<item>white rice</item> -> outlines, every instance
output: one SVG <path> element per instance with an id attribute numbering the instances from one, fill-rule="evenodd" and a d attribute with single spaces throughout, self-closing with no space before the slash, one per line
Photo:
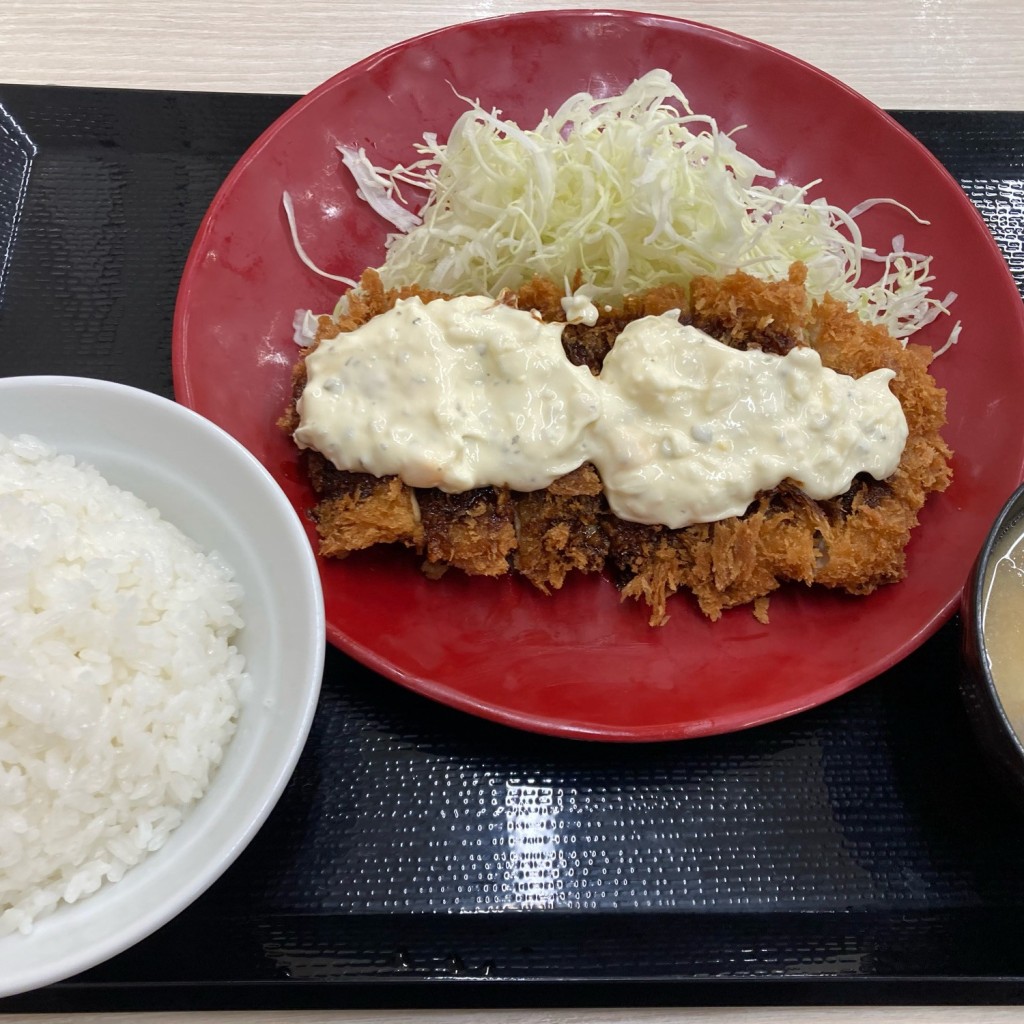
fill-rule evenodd
<path id="1" fill-rule="evenodd" d="M 64 902 L 71 903 L 122 877 L 127 870 L 164 844 L 187 810 L 204 793 L 234 731 L 245 674 L 243 659 L 231 643 L 242 622 L 237 612 L 242 590 L 216 555 L 208 555 L 134 495 L 112 486 L 96 471 L 26 435 L 11 439 L 0 434 L 0 934 L 31 931 L 33 920 Z"/>

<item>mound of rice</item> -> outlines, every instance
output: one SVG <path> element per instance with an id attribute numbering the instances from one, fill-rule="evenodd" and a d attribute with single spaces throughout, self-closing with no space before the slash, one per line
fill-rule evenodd
<path id="1" fill-rule="evenodd" d="M 227 566 L 198 547 L 136 496 L 112 486 L 96 471 L 26 435 L 11 439 L 0 435 L 0 934 L 30 931 L 34 920 L 63 902 L 72 903 L 120 877 L 163 843 L 205 791 L 234 731 L 245 674 L 243 659 L 231 642 L 242 623 L 238 613 L 241 591 Z"/>

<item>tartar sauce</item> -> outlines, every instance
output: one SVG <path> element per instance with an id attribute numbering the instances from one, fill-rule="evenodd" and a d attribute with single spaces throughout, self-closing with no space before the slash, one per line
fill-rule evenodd
<path id="1" fill-rule="evenodd" d="M 887 386 L 896 373 L 881 368 L 856 379 L 824 367 L 816 350 L 798 346 L 784 356 L 729 347 L 693 327 L 679 323 L 676 311 L 631 322 L 617 338 L 602 367 L 603 411 L 591 434 L 589 458 L 599 470 L 610 507 L 621 519 L 676 528 L 743 514 L 757 492 L 791 479 L 811 498 L 826 499 L 846 492 L 859 471 L 883 480 L 896 470 L 908 435 L 902 406 Z"/>
<path id="2" fill-rule="evenodd" d="M 563 297 L 560 301 L 567 322 L 574 324 L 581 323 L 591 327 L 597 323 L 599 316 L 599 311 L 586 290 L 586 285 L 570 295 Z"/>
<path id="3" fill-rule="evenodd" d="M 301 422 L 294 435 L 297 445 L 317 449 L 340 469 L 401 477 L 408 485 L 457 493 L 489 484 L 524 491 L 539 490 L 581 465 L 584 431 L 597 419 L 600 405 L 597 382 L 587 368 L 570 364 L 560 343 L 562 324 L 545 324 L 533 315 L 479 295 L 424 303 L 417 297 L 398 301 L 394 308 L 353 331 L 322 342 L 306 359 L 308 382 L 297 404 Z"/>
<path id="4" fill-rule="evenodd" d="M 785 356 L 734 349 L 679 321 L 677 311 L 632 321 L 618 337 L 598 377 L 568 361 L 561 345 L 562 324 L 543 324 L 535 315 L 478 295 L 426 303 L 412 297 L 353 331 L 322 341 L 306 360 L 307 384 L 297 405 L 301 423 L 294 435 L 299 446 L 317 449 L 340 469 L 401 477 L 409 485 L 458 492 L 492 484 L 522 491 L 539 490 L 588 460 L 598 468 L 610 509 L 624 520 L 678 528 L 742 514 L 758 492 L 791 478 L 812 498 L 825 499 L 845 492 L 858 472 L 883 479 L 895 472 L 907 438 L 907 423 L 899 402 L 887 387 L 895 372 L 880 368 L 856 380 L 823 366 L 815 350 L 797 346 Z"/>

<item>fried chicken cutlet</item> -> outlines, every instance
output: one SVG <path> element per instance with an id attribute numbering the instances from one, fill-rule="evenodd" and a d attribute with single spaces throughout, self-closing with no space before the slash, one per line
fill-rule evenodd
<path id="1" fill-rule="evenodd" d="M 560 589 L 569 573 L 610 571 L 622 595 L 645 603 L 652 626 L 666 622 L 668 598 L 678 591 L 691 591 L 703 613 L 715 621 L 726 609 L 749 604 L 758 618 L 766 622 L 769 595 L 785 583 L 817 584 L 859 595 L 904 578 L 906 545 L 926 496 L 949 485 L 951 453 L 939 433 L 945 421 L 945 395 L 928 372 L 931 350 L 917 345 L 902 346 L 882 328 L 868 325 L 838 301 L 811 302 L 804 288 L 805 268 L 795 263 L 786 281 L 766 282 L 739 272 L 722 279 L 698 278 L 688 287 L 668 284 L 627 298 L 620 308 L 602 310 L 596 325 L 568 324 L 561 343 L 569 360 L 597 375 L 618 334 L 631 320 L 679 309 L 680 318 L 730 346 L 783 355 L 795 346 L 813 346 L 826 366 L 855 378 L 884 366 L 896 372 L 890 388 L 903 406 L 909 436 L 896 472 L 883 482 L 861 474 L 846 493 L 830 500 L 812 500 L 790 481 L 757 495 L 743 515 L 677 529 L 623 521 L 609 511 L 597 470 L 587 462 L 542 490 L 523 493 L 488 486 L 457 494 L 408 486 L 399 479 L 338 470 L 320 453 L 306 448 L 300 453 L 317 499 L 312 511 L 324 557 L 340 557 L 379 544 L 402 544 L 421 555 L 423 571 L 435 578 L 452 567 L 473 575 L 497 576 L 517 572 L 545 593 Z M 353 329 L 407 297 L 446 298 L 414 287 L 385 291 L 373 270 L 349 296 L 346 315 L 319 317 L 317 336 L 294 367 L 291 400 L 280 424 L 291 435 L 299 424 L 296 404 L 306 384 L 305 357 L 320 341 Z M 545 321 L 564 321 L 559 288 L 536 279 L 500 301 L 538 312 Z"/>

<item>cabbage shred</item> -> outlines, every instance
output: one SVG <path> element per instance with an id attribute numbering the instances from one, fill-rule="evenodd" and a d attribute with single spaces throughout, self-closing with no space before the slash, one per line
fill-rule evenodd
<path id="1" fill-rule="evenodd" d="M 584 92 L 573 96 L 528 130 L 471 100 L 444 144 L 428 133 L 416 148 L 422 159 L 388 169 L 368 165 L 361 181 L 372 179 L 401 199 L 403 185 L 427 190 L 418 221 L 406 207 L 392 222 L 402 229 L 388 236 L 385 261 L 379 272 L 387 288 L 414 283 L 451 294 L 496 294 L 538 275 L 557 281 L 583 281 L 596 301 L 610 302 L 665 282 L 686 282 L 699 275 L 723 276 L 738 269 L 771 280 L 785 278 L 793 261 L 807 265 L 807 291 L 817 299 L 828 293 L 902 340 L 947 310 L 954 294 L 938 301 L 930 295 L 930 257 L 902 251 L 902 239 L 894 239 L 892 253 L 882 254 L 864 244 L 854 215 L 808 194 L 820 181 L 799 185 L 784 181 L 737 147 L 732 132 L 721 131 L 712 117 L 695 113 L 666 70 L 653 70 L 629 85 L 620 95 L 598 98 Z M 873 283 L 860 284 L 866 262 L 883 264 Z"/>

